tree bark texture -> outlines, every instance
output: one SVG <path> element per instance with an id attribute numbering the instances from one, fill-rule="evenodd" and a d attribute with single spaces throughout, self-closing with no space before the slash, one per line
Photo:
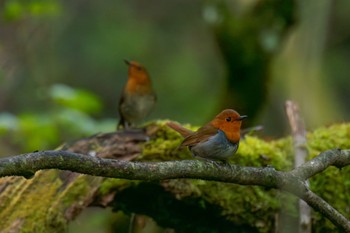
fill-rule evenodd
<path id="1" fill-rule="evenodd" d="M 3 232 L 61 232 L 67 229 L 67 224 L 85 208 L 90 205 L 109 206 L 127 213 L 137 213 L 149 215 L 157 221 L 160 225 L 184 232 L 197 227 L 198 232 L 232 232 L 232 228 L 239 232 L 268 232 L 275 227 L 274 217 L 279 209 L 279 189 L 292 193 L 305 201 L 315 210 L 322 213 L 313 212 L 314 229 L 334 230 L 335 226 L 325 219 L 329 219 L 342 230 L 349 231 L 350 227 L 348 223 L 349 214 L 345 208 L 348 198 L 345 194 L 349 187 L 346 177 L 350 172 L 347 166 L 350 162 L 350 151 L 336 149 L 325 151 L 337 147 L 350 148 L 350 124 L 343 124 L 320 129 L 308 134 L 308 149 L 312 158 L 320 153 L 318 157 L 292 170 L 292 140 L 288 138 L 267 142 L 248 135 L 243 139 L 238 154 L 231 160 L 232 166 L 218 165 L 209 162 L 192 160 L 188 151 L 177 149 L 182 137 L 167 128 L 161 123 L 147 125 L 144 133 L 112 133 L 96 135 L 64 146 L 56 151 L 35 152 L 0 160 L 0 176 L 12 175 L 0 179 L 0 222 Z M 310 178 L 310 189 L 306 186 L 304 181 Z M 40 170 L 52 168 L 62 169 L 68 171 L 50 170 Z M 296 210 L 291 206 L 291 214 Z M 101 177 L 112 177 L 124 179 L 105 178 Z M 138 162 L 126 161 L 134 159 Z M 30 179 L 13 176 L 22 176 Z M 195 218 L 189 216 L 201 216 Z"/>

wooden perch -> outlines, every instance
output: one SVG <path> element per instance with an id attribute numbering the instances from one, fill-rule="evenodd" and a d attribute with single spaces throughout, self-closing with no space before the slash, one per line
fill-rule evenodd
<path id="1" fill-rule="evenodd" d="M 305 201 L 315 210 L 320 212 L 334 223 L 338 228 L 350 233 L 350 225 L 348 220 L 328 203 L 309 189 L 305 183 L 306 180 L 322 172 L 330 166 L 341 168 L 350 164 L 350 151 L 336 149 L 325 151 L 313 159 L 296 168 L 289 171 L 278 171 L 271 167 L 257 167 L 236 165 L 228 166 L 223 165 L 219 167 L 213 163 L 195 160 L 183 160 L 160 162 L 129 162 L 130 158 L 134 158 L 135 151 L 139 150 L 144 159 L 159 158 L 164 155 L 170 158 L 185 153 L 177 149 L 177 144 L 173 145 L 170 141 L 181 141 L 180 137 L 173 133 L 166 131 L 163 125 L 149 125 L 145 134 L 123 135 L 119 133 L 103 134 L 78 141 L 63 148 L 66 150 L 36 152 L 10 157 L 0 160 L 0 177 L 5 177 L 0 180 L 0 222 L 6 231 L 19 232 L 25 227 L 33 231 L 44 230 L 48 231 L 54 228 L 66 229 L 67 222 L 71 220 L 87 206 L 94 203 L 105 206 L 113 202 L 114 195 L 126 187 L 126 181 L 114 180 L 101 177 L 108 177 L 149 181 L 157 181 L 182 178 L 188 178 L 223 182 L 244 185 L 257 185 L 269 188 L 278 189 L 292 193 Z M 265 151 L 268 144 L 264 144 L 249 136 L 242 143 L 241 147 L 242 153 L 249 150 L 259 148 L 259 152 L 252 152 L 256 154 Z M 168 182 L 160 184 L 169 192 L 173 192 L 179 198 L 189 192 Z M 190 195 L 200 195 L 196 189 L 193 183 L 189 188 Z M 269 158 L 269 154 L 264 154 L 263 161 Z M 152 145 L 163 150 L 156 152 Z M 45 169 L 58 169 L 66 171 L 53 170 L 39 171 Z M 109 158 L 117 156 L 126 160 Z M 21 176 L 32 179 L 27 180 L 15 176 Z M 144 143 L 148 136 L 152 141 Z M 216 196 L 220 195 L 220 191 L 214 191 Z M 32 215 L 41 221 L 31 219 Z M 199 192 L 210 194 L 203 189 Z M 244 155 L 238 155 L 236 159 L 240 159 Z M 91 175 L 92 176 L 80 175 L 78 173 Z M 204 187 L 202 182 L 198 187 Z"/>

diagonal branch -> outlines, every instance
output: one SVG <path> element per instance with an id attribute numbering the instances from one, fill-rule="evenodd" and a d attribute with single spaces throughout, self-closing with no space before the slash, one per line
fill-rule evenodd
<path id="1" fill-rule="evenodd" d="M 306 180 L 311 177 L 326 170 L 328 167 L 333 166 L 340 168 L 350 165 L 350 150 L 346 150 L 334 149 L 335 150 L 330 150 L 323 152 L 319 155 L 313 159 L 301 165 L 292 171 L 291 170 L 291 174 L 301 178 L 302 180 Z"/>
<path id="2" fill-rule="evenodd" d="M 350 223 L 348 219 L 346 218 L 328 203 L 320 197 L 311 191 L 309 189 L 305 194 L 305 195 L 302 199 L 310 206 L 314 209 L 314 210 L 319 212 L 325 216 L 331 221 L 332 221 L 334 225 L 341 229 L 345 232 L 350 232 Z"/>
<path id="3" fill-rule="evenodd" d="M 0 177 L 9 176 L 23 176 L 27 178 L 32 177 L 36 171 L 44 169 L 54 169 L 67 170 L 88 175 L 150 181 L 180 178 L 190 178 L 226 182 L 244 185 L 256 185 L 283 190 L 291 193 L 302 199 L 317 211 L 319 211 L 332 221 L 336 226 L 350 233 L 350 222 L 336 210 L 326 202 L 308 189 L 304 181 L 314 175 L 321 172 L 331 165 L 336 166 L 340 168 L 346 166 L 350 163 L 350 150 L 341 151 L 337 149 L 327 151 L 322 153 L 317 157 L 289 172 L 277 171 L 270 167 L 261 168 L 251 167 L 244 167 L 236 165 L 226 166 L 217 166 L 215 163 L 193 160 L 169 161 L 165 162 L 130 162 L 121 160 L 105 159 L 64 151 L 46 151 L 36 152 L 5 158 L 0 160 Z"/>

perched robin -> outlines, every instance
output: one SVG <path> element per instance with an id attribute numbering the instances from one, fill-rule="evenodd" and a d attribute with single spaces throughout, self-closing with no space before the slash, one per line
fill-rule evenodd
<path id="1" fill-rule="evenodd" d="M 156 100 L 156 95 L 152 87 L 152 83 L 148 73 L 144 66 L 134 61 L 129 61 L 125 60 L 125 63 L 129 66 L 128 71 L 128 79 L 126 84 L 123 89 L 119 104 L 120 120 L 118 124 L 117 129 L 123 126 L 126 130 L 130 126 L 148 116 L 154 107 Z"/>
<path id="2" fill-rule="evenodd" d="M 226 109 L 217 115 L 211 122 L 200 128 L 195 132 L 191 131 L 176 123 L 170 122 L 167 125 L 179 133 L 185 138 L 180 147 L 188 146 L 193 155 L 203 158 L 213 160 L 220 160 L 226 162 L 228 158 L 234 155 L 239 147 L 240 135 L 240 131 L 242 120 L 248 116 L 242 115 L 231 109 Z"/>

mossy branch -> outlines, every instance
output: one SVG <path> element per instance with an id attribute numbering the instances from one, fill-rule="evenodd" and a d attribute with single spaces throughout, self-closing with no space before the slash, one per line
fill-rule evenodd
<path id="1" fill-rule="evenodd" d="M 322 213 L 338 227 L 346 232 L 350 232 L 350 222 L 329 204 L 310 190 L 304 183 L 307 179 L 323 171 L 331 166 L 335 166 L 339 168 L 349 165 L 350 161 L 350 150 L 344 150 L 334 149 L 322 153 L 313 159 L 297 168 L 288 172 L 278 171 L 271 167 L 265 167 L 261 168 L 253 167 L 246 167 L 235 165 L 228 166 L 204 161 L 192 160 L 188 160 L 161 162 L 131 162 L 120 160 L 106 159 L 79 154 L 66 151 L 46 151 L 36 152 L 5 158 L 0 160 L 0 177 L 11 176 L 22 176 L 29 178 L 33 176 L 36 171 L 44 169 L 54 169 L 67 170 L 75 172 L 97 176 L 149 181 L 180 178 L 187 178 L 208 180 L 232 183 L 244 185 L 257 185 L 269 188 L 274 188 L 289 192 L 297 196 L 302 199 L 317 211 Z"/>

